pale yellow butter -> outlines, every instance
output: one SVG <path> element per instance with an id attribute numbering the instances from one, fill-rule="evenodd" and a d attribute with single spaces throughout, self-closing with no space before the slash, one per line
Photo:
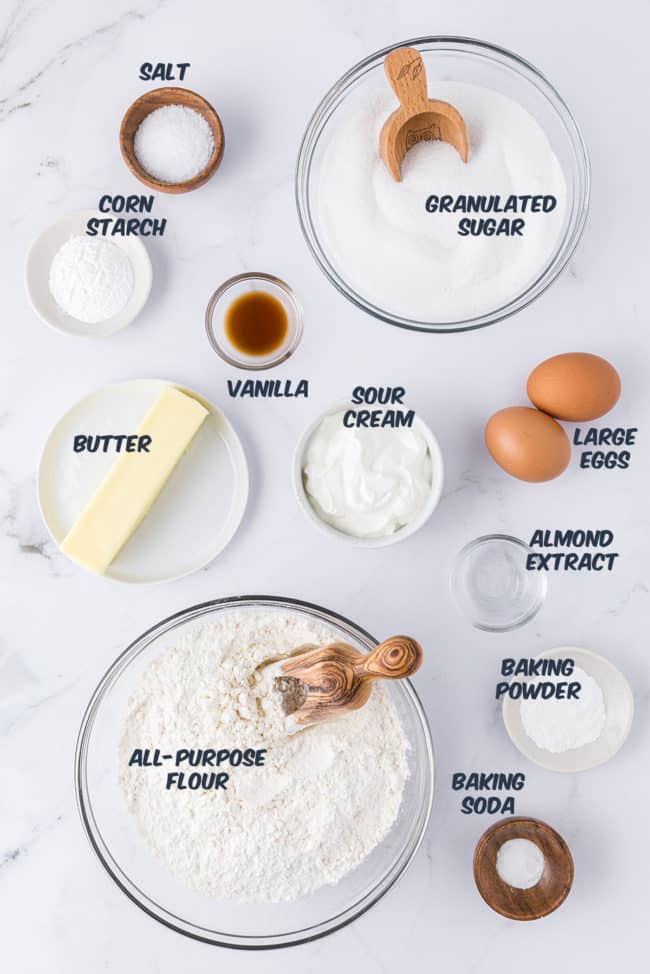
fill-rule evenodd
<path id="1" fill-rule="evenodd" d="M 208 414 L 208 410 L 196 400 L 169 385 L 164 390 L 144 418 L 136 433 L 152 437 L 149 452 L 125 453 L 118 458 L 62 542 L 61 549 L 67 556 L 87 569 L 99 574 L 104 573 L 147 514 L 175 467 Z"/>

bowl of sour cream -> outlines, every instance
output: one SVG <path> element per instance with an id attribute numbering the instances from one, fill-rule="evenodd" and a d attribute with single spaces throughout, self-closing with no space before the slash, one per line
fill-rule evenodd
<path id="1" fill-rule="evenodd" d="M 442 455 L 437 439 L 424 421 L 409 408 L 361 409 L 347 402 L 339 402 L 319 417 L 307 428 L 298 442 L 293 461 L 293 482 L 299 504 L 310 521 L 329 535 L 361 547 L 382 547 L 399 542 L 412 535 L 426 523 L 439 502 L 443 486 L 444 472 Z"/>

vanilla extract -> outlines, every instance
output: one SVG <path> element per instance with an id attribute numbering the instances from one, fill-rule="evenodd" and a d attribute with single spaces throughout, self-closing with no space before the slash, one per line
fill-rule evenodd
<path id="1" fill-rule="evenodd" d="M 297 381 L 273 379 L 262 380 L 258 379 L 242 379 L 232 380 L 228 379 L 227 384 L 229 395 L 234 398 L 307 398 L 309 394 L 309 382 L 305 378 Z"/>

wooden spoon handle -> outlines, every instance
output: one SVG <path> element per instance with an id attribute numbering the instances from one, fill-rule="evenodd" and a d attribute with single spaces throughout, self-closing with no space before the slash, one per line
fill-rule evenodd
<path id="1" fill-rule="evenodd" d="M 392 679 L 402 679 L 410 676 L 417 671 L 422 661 L 423 653 L 420 644 L 412 638 L 405 636 L 394 636 L 382 642 L 369 654 L 365 656 L 354 665 L 354 674 L 361 679 L 387 678 Z"/>
<path id="2" fill-rule="evenodd" d="M 393 90 L 402 106 L 410 114 L 416 114 L 428 100 L 428 94 L 426 74 L 421 55 L 415 48 L 398 48 L 386 56 L 384 63 L 386 74 Z"/>

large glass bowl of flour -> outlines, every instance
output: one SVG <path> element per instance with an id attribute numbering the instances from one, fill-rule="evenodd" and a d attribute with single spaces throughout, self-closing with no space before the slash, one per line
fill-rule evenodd
<path id="1" fill-rule="evenodd" d="M 377 52 L 356 65 L 327 92 L 310 120 L 300 149 L 296 173 L 296 195 L 300 221 L 308 246 L 325 275 L 351 302 L 377 318 L 407 329 L 436 332 L 462 331 L 485 326 L 518 312 L 541 294 L 565 268 L 581 236 L 588 209 L 589 166 L 586 148 L 575 119 L 559 94 L 540 72 L 517 55 L 495 46 L 465 38 L 433 37 L 409 40 Z M 384 120 L 398 106 L 384 73 L 384 58 L 392 49 L 404 46 L 418 48 L 425 64 L 430 97 L 451 102 L 466 119 L 470 144 L 469 161 L 464 165 L 454 148 L 443 142 L 422 141 L 408 150 L 402 164 L 402 182 L 393 181 L 379 155 L 379 134 Z M 532 212 L 532 197 L 548 199 Z M 517 198 L 516 210 L 504 208 L 511 198 Z M 441 213 L 437 199 L 450 198 Z M 500 198 L 495 209 L 489 198 Z M 485 197 L 485 203 L 465 201 Z"/>
<path id="2" fill-rule="evenodd" d="M 132 736 L 129 745 L 154 749 L 174 715 L 169 708 L 169 699 L 175 700 L 174 676 L 166 662 L 178 652 L 178 707 L 188 678 L 187 663 L 195 657 L 213 682 L 198 638 L 213 626 L 230 627 L 232 620 L 252 620 L 270 614 L 288 626 L 287 642 L 291 643 L 291 624 L 300 632 L 326 629 L 332 636 L 368 653 L 377 641 L 351 621 L 318 606 L 284 598 L 253 596 L 218 600 L 195 606 L 164 620 L 131 644 L 109 669 L 91 699 L 80 730 L 76 758 L 77 797 L 83 824 L 96 855 L 115 882 L 134 903 L 161 923 L 192 938 L 217 945 L 249 949 L 281 947 L 306 942 L 333 932 L 363 914 L 393 886 L 413 859 L 422 839 L 430 814 L 433 792 L 433 754 L 429 728 L 420 702 L 409 681 L 381 681 L 389 696 L 391 716 L 407 743 L 405 759 L 408 770 L 395 819 L 382 839 L 362 861 L 335 883 L 322 886 L 296 899 L 280 902 L 238 902 L 197 891 L 172 872 L 144 841 L 140 823 L 125 802 L 123 741 L 126 715 L 149 708 L 149 719 Z M 175 847 L 184 848 L 183 857 L 193 858 L 200 873 L 205 855 L 199 832 L 195 850 L 184 842 L 179 814 L 163 814 L 156 840 L 172 853 Z M 294 880 L 282 861 L 282 841 L 276 842 L 278 886 Z M 243 877 L 256 870 L 250 855 L 243 855 L 239 868 Z M 152 692 L 166 681 L 165 706 L 158 709 Z M 137 696 L 150 674 L 155 676 L 146 702 Z M 354 798 L 337 797 L 344 816 L 354 807 Z M 251 798 L 256 799 L 259 778 L 255 769 L 249 777 Z M 215 792 L 195 792 L 192 799 L 202 803 Z M 200 723 L 203 692 L 196 693 L 197 719 Z M 368 795 L 378 806 L 396 797 Z M 219 742 L 205 742 L 205 746 L 224 746 L 227 735 L 221 734 Z M 259 801 L 282 801 L 280 792 L 277 796 L 261 795 Z M 316 803 L 308 809 L 307 819 L 320 813 Z M 142 768 L 144 774 L 157 773 L 157 769 Z M 237 883 L 237 875 L 230 875 L 229 882 Z M 177 746 L 193 746 L 184 740 Z M 331 835 L 332 848 L 338 837 Z"/>

